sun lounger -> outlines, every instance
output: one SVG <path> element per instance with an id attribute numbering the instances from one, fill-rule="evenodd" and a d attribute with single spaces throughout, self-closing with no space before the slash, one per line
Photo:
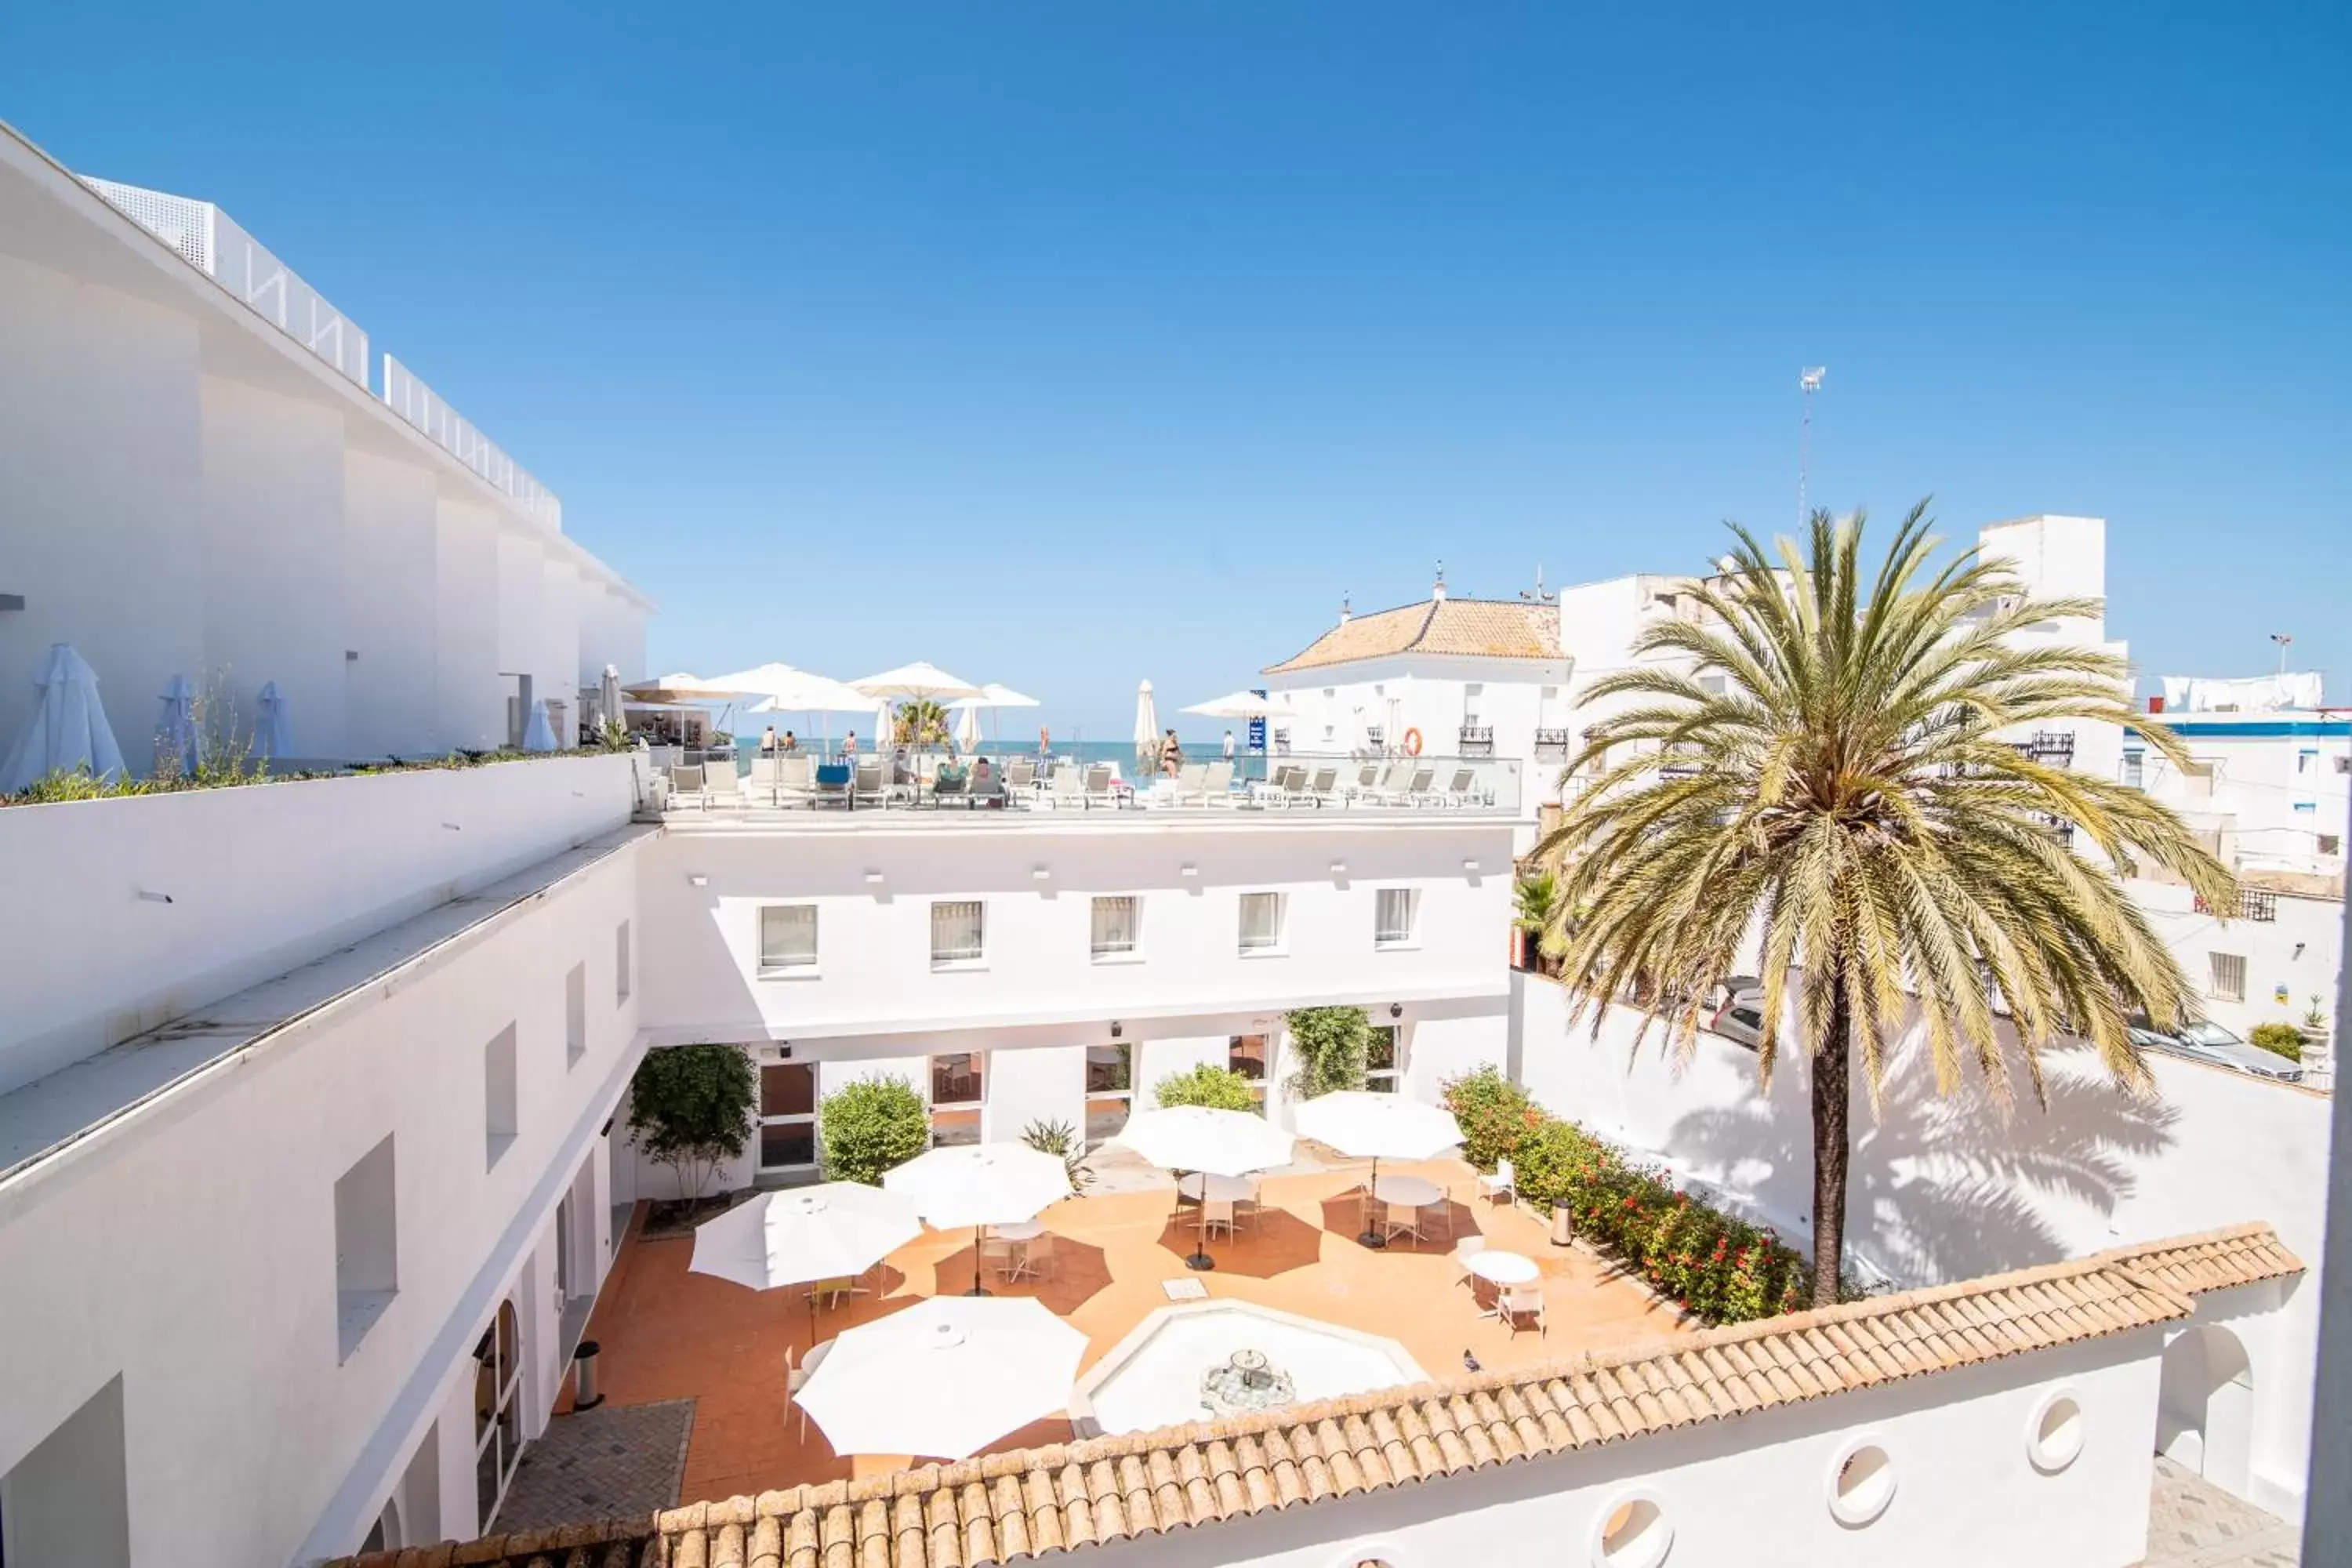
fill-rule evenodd
<path id="1" fill-rule="evenodd" d="M 1113 787 L 1113 771 L 1108 764 L 1097 764 L 1087 767 L 1084 776 L 1083 803 L 1088 809 L 1098 804 L 1115 807 L 1120 803 Z"/>
<path id="2" fill-rule="evenodd" d="M 698 805 L 707 809 L 709 804 L 701 768 L 698 765 L 678 765 L 667 770 L 670 795 L 674 804 L 682 804 L 686 797 L 691 796 Z"/>
<path id="3" fill-rule="evenodd" d="M 1197 792 L 1198 799 L 1202 805 L 1226 805 L 1231 804 L 1234 765 L 1230 761 L 1221 760 L 1206 764 Z"/>
<path id="4" fill-rule="evenodd" d="M 813 804 L 835 803 L 846 806 L 852 804 L 852 786 L 855 773 L 851 763 L 819 763 L 814 769 Z"/>
<path id="5" fill-rule="evenodd" d="M 740 800 L 740 782 L 733 759 L 730 757 L 719 761 L 707 761 L 700 764 L 706 798 L 724 804 L 736 804 Z"/>
<path id="6" fill-rule="evenodd" d="M 1338 768 L 1334 766 L 1316 769 L 1293 804 L 1310 804 L 1318 807 L 1336 800 L 1338 793 Z"/>
<path id="7" fill-rule="evenodd" d="M 878 758 L 860 758 L 856 763 L 854 793 L 856 805 L 882 804 L 887 803 L 888 787 L 886 784 L 883 760 Z"/>

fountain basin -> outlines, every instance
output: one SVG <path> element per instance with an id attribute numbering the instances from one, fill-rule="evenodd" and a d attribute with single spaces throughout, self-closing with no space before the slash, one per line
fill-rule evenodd
<path id="1" fill-rule="evenodd" d="M 1428 1375 L 1398 1342 L 1244 1301 L 1220 1300 L 1163 1307 L 1152 1311 L 1079 1380 L 1068 1410 L 1081 1436 L 1126 1433 L 1283 1405 L 1260 1404 L 1271 1385 L 1297 1405 L 1375 1389 L 1426 1382 Z M 1235 1359 L 1244 1366 L 1264 1369 L 1279 1381 L 1274 1386 L 1255 1376 L 1255 1387 L 1242 1394 Z"/>

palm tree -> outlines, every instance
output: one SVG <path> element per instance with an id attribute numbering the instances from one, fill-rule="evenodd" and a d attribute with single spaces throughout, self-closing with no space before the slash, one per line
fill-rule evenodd
<path id="1" fill-rule="evenodd" d="M 1558 879 L 1550 870 L 1538 870 L 1517 880 L 1514 889 L 1514 928 L 1527 934 L 1528 961 L 1538 973 L 1545 972 L 1549 964 L 1541 945 L 1558 900 Z"/>
<path id="2" fill-rule="evenodd" d="M 1834 1301 L 1841 1279 L 1852 1058 L 1858 1055 L 1875 1112 L 1889 1040 L 1916 1008 L 1941 1093 L 1954 1089 L 1969 1061 L 2007 1104 L 2012 1055 L 2042 1100 L 2041 1051 L 2081 1035 L 2120 1084 L 2143 1088 L 2148 1077 L 2126 1028 L 2135 1010 L 2166 1028 L 2191 1007 L 2189 982 L 2116 879 L 2144 858 L 2168 868 L 2218 909 L 2233 908 L 2234 881 L 2172 813 L 2132 787 L 2045 764 L 1998 737 L 2021 725 L 2127 722 L 2177 764 L 2187 755 L 2170 731 L 2130 710 L 2120 657 L 2034 632 L 2042 624 L 2098 616 L 2096 599 L 2028 600 L 2021 578 L 1970 552 L 1932 572 L 1925 501 L 1907 515 L 1874 578 L 1859 563 L 1864 521 L 1814 513 L 1807 550 L 1780 539 L 1777 563 L 1745 529 L 1721 576 L 1696 586 L 1698 616 L 1645 626 L 1635 654 L 1679 656 L 1603 677 L 1585 700 L 1627 695 L 1635 704 L 1597 723 L 1570 771 L 1599 770 L 1536 853 L 1562 870 L 1549 931 L 1579 1014 L 1631 995 L 1679 1054 L 1692 1051 L 1706 998 L 1759 939 L 1764 1026 L 1758 1068 L 1767 1088 L 1782 1040 L 1783 993 L 1793 982 L 1810 1068 L 1814 1167 L 1814 1304 Z"/>
<path id="3" fill-rule="evenodd" d="M 946 709 L 937 701 L 926 699 L 913 699 L 899 703 L 895 710 L 892 740 L 898 744 L 914 746 L 941 745 L 949 738 L 949 721 Z"/>

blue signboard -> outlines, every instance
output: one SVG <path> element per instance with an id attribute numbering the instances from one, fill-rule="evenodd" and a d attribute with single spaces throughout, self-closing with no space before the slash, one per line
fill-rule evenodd
<path id="1" fill-rule="evenodd" d="M 1252 716 L 1247 721 L 1247 747 L 1252 753 L 1264 754 L 1267 748 L 1266 721 L 1263 715 Z M 1264 698 L 1266 694 L 1265 689 L 1253 689 L 1253 695 Z"/>

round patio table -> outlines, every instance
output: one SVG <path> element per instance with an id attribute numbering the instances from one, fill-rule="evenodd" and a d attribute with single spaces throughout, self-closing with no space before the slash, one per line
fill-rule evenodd
<path id="1" fill-rule="evenodd" d="M 1442 1188 L 1435 1183 L 1423 1178 L 1403 1173 L 1384 1173 L 1378 1178 L 1373 1189 L 1374 1195 L 1382 1202 L 1406 1207 L 1422 1208 L 1439 1203 L 1444 1195 Z"/>
<path id="2" fill-rule="evenodd" d="M 1254 1195 L 1256 1187 L 1252 1178 L 1219 1175 L 1204 1175 L 1200 1173 L 1192 1173 L 1181 1178 L 1178 1184 L 1179 1190 L 1184 1196 L 1197 1200 L 1202 1198 L 1205 1181 L 1207 1197 L 1219 1201 L 1235 1202 L 1249 1201 Z"/>
<path id="3" fill-rule="evenodd" d="M 992 1226 L 989 1227 L 990 1233 L 999 1239 L 1024 1241 L 1033 1239 L 1044 1234 L 1046 1227 L 1040 1222 L 1033 1221 Z"/>
<path id="4" fill-rule="evenodd" d="M 1539 1270 L 1534 1260 L 1509 1251 L 1489 1249 L 1475 1253 L 1463 1262 L 1470 1273 L 1499 1286 L 1533 1282 L 1539 1277 Z"/>

